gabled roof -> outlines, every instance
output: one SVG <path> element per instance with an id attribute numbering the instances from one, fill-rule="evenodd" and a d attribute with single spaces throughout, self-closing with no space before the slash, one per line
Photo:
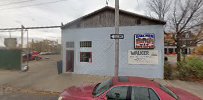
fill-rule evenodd
<path id="1" fill-rule="evenodd" d="M 63 26 L 62 25 L 62 29 L 67 27 L 73 24 L 77 23 L 82 20 L 91 16 L 98 14 L 99 12 L 108 11 L 115 11 L 115 8 L 107 6 L 105 7 L 104 7 L 100 9 L 88 14 L 81 17 L 68 23 Z M 123 10 L 120 9 L 119 12 L 122 13 L 132 16 L 138 17 L 144 19 L 152 21 L 154 21 L 159 24 L 165 25 L 167 23 L 164 21 L 160 20 L 146 16 L 130 12 Z"/>

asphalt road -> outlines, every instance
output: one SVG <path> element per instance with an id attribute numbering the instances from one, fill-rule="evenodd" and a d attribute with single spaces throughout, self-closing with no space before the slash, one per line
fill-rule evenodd
<path id="1" fill-rule="evenodd" d="M 0 94 L 0 100 L 57 100 L 57 96 L 50 96 L 40 95 L 30 94 L 26 94 L 12 93 L 3 93 L 5 94 Z"/>
<path id="2" fill-rule="evenodd" d="M 109 77 L 98 76 L 86 75 L 82 75 L 69 73 L 58 75 L 57 70 L 57 64 L 56 62 L 61 59 L 60 55 L 46 55 L 42 57 L 44 58 L 47 57 L 51 59 L 43 59 L 39 61 L 33 61 L 29 62 L 30 68 L 30 70 L 26 72 L 15 71 L 1 70 L 0 71 L 0 100 L 57 100 L 57 96 L 66 88 L 72 86 L 80 86 L 99 83 L 109 78 Z M 158 79 L 154 80 L 157 81 L 162 84 L 172 86 L 183 89 L 200 97 L 203 99 L 203 83 L 197 82 L 191 82 L 176 80 L 167 80 Z M 1 91 L 9 91 L 9 93 L 3 94 L 1 94 Z"/>

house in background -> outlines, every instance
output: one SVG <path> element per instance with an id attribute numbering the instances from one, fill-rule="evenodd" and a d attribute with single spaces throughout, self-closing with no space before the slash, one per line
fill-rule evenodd
<path id="1" fill-rule="evenodd" d="M 115 9 L 107 6 L 84 16 L 64 25 L 62 28 L 62 43 L 63 69 L 63 73 L 70 72 L 80 74 L 100 75 L 105 76 L 114 76 L 115 56 L 115 40 L 110 38 L 110 34 L 115 34 L 114 22 L 115 24 Z M 164 54 L 164 32 L 163 25 L 165 25 L 165 22 L 160 20 L 154 19 L 126 11 L 120 9 L 120 34 L 124 34 L 124 39 L 120 40 L 120 49 L 119 56 L 120 54 L 119 71 L 119 76 L 137 76 L 151 78 L 163 78 Z"/>
<path id="2" fill-rule="evenodd" d="M 185 33 L 185 34 L 181 36 L 183 37 L 181 41 L 184 47 L 183 52 L 185 54 L 189 54 L 193 53 L 195 48 L 197 45 L 198 44 L 194 42 L 194 37 L 195 37 L 191 32 L 187 32 L 189 33 Z M 168 55 L 172 54 L 176 54 L 176 50 L 177 46 L 176 48 L 175 34 L 171 33 L 165 33 L 164 36 L 164 46 L 165 44 L 164 50 L 165 54 L 170 54 Z"/>

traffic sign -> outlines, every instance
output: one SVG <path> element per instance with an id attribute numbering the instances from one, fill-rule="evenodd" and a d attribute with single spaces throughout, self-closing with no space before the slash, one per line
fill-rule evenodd
<path id="1" fill-rule="evenodd" d="M 110 38 L 113 39 L 124 39 L 124 34 L 110 34 Z"/>

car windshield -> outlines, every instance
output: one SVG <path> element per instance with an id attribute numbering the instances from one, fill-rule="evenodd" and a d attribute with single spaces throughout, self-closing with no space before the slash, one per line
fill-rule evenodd
<path id="1" fill-rule="evenodd" d="M 94 96 L 99 96 L 100 95 L 109 89 L 112 85 L 112 79 L 110 79 L 108 80 L 103 82 L 97 86 L 95 87 L 95 91 L 93 91 L 94 93 L 93 92 Z"/>
<path id="2" fill-rule="evenodd" d="M 178 100 L 178 96 L 169 89 L 166 87 L 162 85 L 160 85 L 160 88 L 165 92 L 177 100 Z"/>

